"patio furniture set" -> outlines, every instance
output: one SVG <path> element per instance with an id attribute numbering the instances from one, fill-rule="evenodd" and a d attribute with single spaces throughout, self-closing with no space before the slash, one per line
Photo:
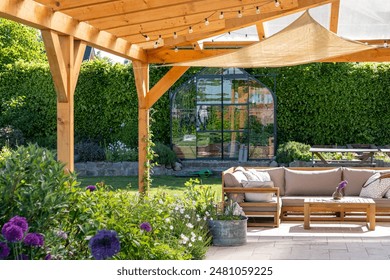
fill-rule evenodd
<path id="1" fill-rule="evenodd" d="M 330 167 L 297 167 L 293 168 L 279 167 L 270 168 L 266 167 L 247 168 L 239 167 L 232 167 L 222 173 L 223 194 L 240 205 L 249 218 L 247 226 L 267 226 L 278 227 L 281 221 L 303 221 L 305 230 L 310 228 L 310 221 L 353 221 L 366 222 L 369 229 L 374 230 L 376 221 L 390 221 L 390 169 L 381 168 L 345 167 L 334 168 Z M 344 197 L 340 200 L 333 200 L 332 195 L 339 183 L 345 179 L 348 183 L 344 190 Z"/>

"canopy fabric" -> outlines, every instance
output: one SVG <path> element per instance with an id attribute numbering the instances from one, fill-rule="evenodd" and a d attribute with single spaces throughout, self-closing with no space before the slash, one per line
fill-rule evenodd
<path id="1" fill-rule="evenodd" d="M 359 42 L 345 39 L 339 37 L 325 28 L 313 19 L 307 10 L 302 16 L 281 31 L 270 37 L 260 42 L 231 53 L 197 60 L 172 64 L 175 66 L 216 67 L 221 67 L 225 68 L 230 67 L 250 68 L 263 67 L 274 67 L 291 66 L 313 62 L 358 52 L 374 48 Z"/>

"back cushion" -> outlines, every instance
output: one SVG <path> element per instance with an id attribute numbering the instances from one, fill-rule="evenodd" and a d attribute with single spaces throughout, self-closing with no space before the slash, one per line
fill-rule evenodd
<path id="1" fill-rule="evenodd" d="M 374 170 L 360 169 L 347 168 L 343 168 L 343 180 L 349 181 L 348 182 L 348 183 L 344 189 L 345 195 L 348 196 L 359 196 L 361 191 L 364 184 L 375 172 Z"/>
<path id="2" fill-rule="evenodd" d="M 273 193 L 245 193 L 245 201 L 251 202 L 255 202 L 272 201 Z M 244 188 L 273 188 L 275 184 L 271 181 L 242 181 L 242 184 Z"/>
<path id="3" fill-rule="evenodd" d="M 270 176 L 271 181 L 273 181 L 275 187 L 279 187 L 280 194 L 282 197 L 285 193 L 285 172 L 283 167 L 277 167 L 273 168 L 269 168 L 259 169 L 255 169 L 259 172 L 267 172 Z"/>
<path id="4" fill-rule="evenodd" d="M 285 194 L 290 196 L 295 195 L 320 196 L 331 196 L 342 179 L 342 169 L 338 168 L 329 170 L 309 171 L 303 171 L 291 170 L 285 167 L 285 178 L 286 182 L 285 189 Z"/>
<path id="5" fill-rule="evenodd" d="M 229 187 L 234 188 L 232 187 L 238 188 L 242 188 L 242 182 L 243 180 L 247 180 L 247 178 L 243 172 L 241 171 L 235 171 L 232 173 L 228 173 L 224 174 L 224 187 Z M 245 197 L 244 193 L 228 193 L 227 196 L 229 200 L 240 203 L 244 201 Z"/>

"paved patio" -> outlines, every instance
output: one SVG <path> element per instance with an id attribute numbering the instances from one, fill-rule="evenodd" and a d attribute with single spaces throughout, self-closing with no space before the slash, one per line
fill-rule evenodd
<path id="1" fill-rule="evenodd" d="M 303 222 L 282 222 L 279 228 L 252 227 L 248 228 L 247 244 L 242 246 L 232 247 L 219 247 L 211 246 L 206 256 L 206 260 L 318 260 L 386 260 L 390 259 L 390 223 L 377 223 L 375 231 L 369 231 L 364 223 L 328 223 L 312 222 L 310 230 L 303 230 Z"/>

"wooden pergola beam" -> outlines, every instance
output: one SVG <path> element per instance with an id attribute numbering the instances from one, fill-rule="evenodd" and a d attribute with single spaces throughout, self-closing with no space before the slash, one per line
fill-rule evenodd
<path id="1" fill-rule="evenodd" d="M 331 4 L 330 24 L 329 29 L 329 30 L 337 34 L 338 28 L 339 13 L 340 7 L 340 1 L 336 1 Z"/>
<path id="2" fill-rule="evenodd" d="M 6 18 L 12 20 L 22 23 L 41 30 L 52 30 L 60 34 L 65 34 L 85 42 L 91 46 L 131 60 L 136 59 L 136 60 L 147 61 L 147 57 L 145 51 L 134 44 L 132 44 L 125 40 L 117 37 L 105 31 L 103 31 L 85 22 L 81 22 L 67 15 L 60 12 L 55 12 L 50 8 L 39 4 L 30 0 L 2 0 L 0 3 L 0 17 Z"/>
<path id="3" fill-rule="evenodd" d="M 87 44 L 79 40 L 75 40 L 72 36 L 60 35 L 53 31 L 47 30 L 43 30 L 42 35 L 57 95 L 57 154 L 58 160 L 66 164 L 66 170 L 71 172 L 74 171 L 74 93 L 78 78 L 84 52 Z"/>

